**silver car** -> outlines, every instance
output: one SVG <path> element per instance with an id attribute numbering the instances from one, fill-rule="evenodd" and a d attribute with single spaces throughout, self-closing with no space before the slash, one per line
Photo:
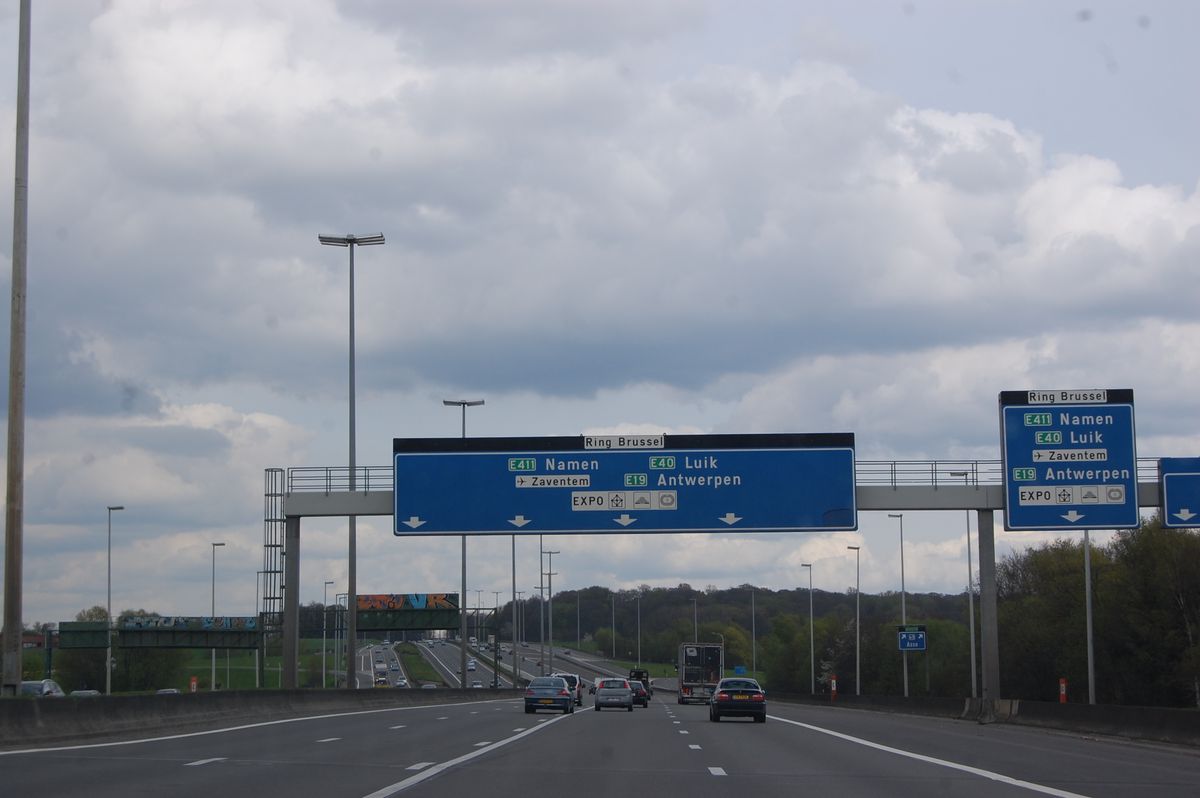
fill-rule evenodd
<path id="1" fill-rule="evenodd" d="M 626 678 L 598 678 L 594 686 L 588 691 L 594 695 L 594 710 L 599 711 L 604 707 L 626 708 L 629 712 L 633 712 L 633 689 Z"/>

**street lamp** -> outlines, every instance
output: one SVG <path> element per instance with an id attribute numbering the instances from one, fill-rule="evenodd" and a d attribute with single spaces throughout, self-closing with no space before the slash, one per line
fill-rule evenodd
<path id="1" fill-rule="evenodd" d="M 639 670 L 641 667 L 641 642 L 640 619 L 640 609 L 641 593 L 639 592 L 636 597 L 637 601 L 637 663 Z"/>
<path id="2" fill-rule="evenodd" d="M 108 506 L 108 562 L 107 569 L 108 573 L 107 586 L 107 600 L 106 669 L 106 695 L 111 695 L 111 677 L 113 664 L 111 642 L 113 624 L 112 619 L 111 596 L 111 546 L 112 512 L 124 510 L 125 506 Z"/>
<path id="3" fill-rule="evenodd" d="M 808 568 L 809 579 L 810 627 L 810 693 L 815 696 L 815 643 L 814 626 L 813 603 L 812 568 L 812 563 L 801 563 L 801 567 Z"/>
<path id="4" fill-rule="evenodd" d="M 901 580 L 902 589 L 901 592 L 902 625 L 907 625 L 905 597 L 906 596 L 905 581 L 904 558 L 903 525 L 903 513 L 889 513 L 887 517 L 899 519 L 900 550 Z M 902 651 L 903 688 L 904 688 L 903 694 L 906 699 L 909 695 L 907 659 L 907 651 Z"/>
<path id="5" fill-rule="evenodd" d="M 329 586 L 335 584 L 331 579 L 324 582 L 324 588 L 322 610 L 322 690 L 327 687 L 326 665 L 327 629 L 327 619 L 328 615 L 327 598 L 327 591 Z"/>
<path id="6" fill-rule="evenodd" d="M 756 656 L 756 623 L 755 600 L 755 589 L 751 586 L 751 616 L 752 638 L 752 672 L 757 679 Z"/>
<path id="7" fill-rule="evenodd" d="M 492 641 L 493 665 L 494 663 L 493 672 L 494 676 L 493 685 L 493 689 L 498 689 L 499 685 L 500 653 L 500 640 L 499 631 L 500 627 L 499 606 L 498 600 L 499 596 L 503 591 L 492 591 L 494 594 L 494 605 L 493 616 L 495 620 L 495 625 L 496 633 Z"/>
<path id="8" fill-rule="evenodd" d="M 211 617 L 215 619 L 215 556 L 216 548 L 225 546 L 225 542 L 212 542 L 212 574 Z M 211 651 L 210 691 L 215 690 L 215 679 L 216 667 L 215 646 Z"/>
<path id="9" fill-rule="evenodd" d="M 694 625 L 694 634 L 693 639 L 695 642 L 699 642 L 698 627 L 698 610 L 697 599 L 693 597 L 692 601 L 693 605 Z"/>
<path id="10" fill-rule="evenodd" d="M 548 633 L 549 640 L 548 659 L 550 672 L 554 673 L 553 664 L 553 601 L 552 578 L 555 574 L 552 569 L 553 556 L 562 552 L 559 551 L 548 551 L 544 552 L 547 556 L 547 595 Z"/>
<path id="11" fill-rule="evenodd" d="M 611 623 L 612 627 L 612 659 L 616 660 L 616 638 L 615 615 L 615 602 L 616 596 L 615 592 L 611 594 L 612 606 L 612 619 Z"/>
<path id="12" fill-rule="evenodd" d="M 966 533 L 968 568 L 968 589 L 967 593 L 969 628 L 971 680 L 971 698 L 977 698 L 976 655 L 973 586 L 973 574 L 970 521 L 970 510 L 966 510 Z M 964 478 L 964 486 L 968 486 L 969 472 L 965 471 L 952 471 L 949 475 Z"/>
<path id="13" fill-rule="evenodd" d="M 467 655 L 466 652 L 467 624 L 466 610 L 467 574 L 467 537 L 464 533 L 461 537 L 461 588 L 460 611 L 460 673 L 465 680 Z M 485 405 L 485 400 L 457 400 L 443 399 L 443 406 L 457 406 L 461 408 L 462 415 L 461 438 L 466 439 L 466 408 Z"/>
<path id="14" fill-rule="evenodd" d="M 356 451 L 355 348 L 355 312 L 354 251 L 356 246 L 382 245 L 386 242 L 382 233 L 360 235 L 350 234 L 342 236 L 319 234 L 318 238 L 321 245 L 344 247 L 349 249 L 349 468 L 349 489 L 352 494 L 356 491 Z M 357 606 L 356 578 L 356 516 L 352 515 L 348 517 L 348 563 L 347 606 L 353 608 Z M 354 644 L 357 634 L 356 612 L 352 610 L 347 617 L 347 673 L 354 673 Z"/>
<path id="15" fill-rule="evenodd" d="M 860 666 L 860 597 L 861 593 L 860 588 L 860 546 L 847 546 L 847 549 L 855 551 L 856 555 L 856 668 L 856 696 L 861 695 Z"/>

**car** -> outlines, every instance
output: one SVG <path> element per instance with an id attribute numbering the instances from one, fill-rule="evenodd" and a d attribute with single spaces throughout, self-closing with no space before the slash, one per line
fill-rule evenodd
<path id="1" fill-rule="evenodd" d="M 95 689 L 78 689 L 70 692 L 68 697 L 91 697 L 100 696 L 101 692 Z"/>
<path id="2" fill-rule="evenodd" d="M 409 688 L 409 683 L 407 679 L 403 677 L 399 677 L 395 682 L 395 687 L 400 688 Z"/>
<path id="3" fill-rule="evenodd" d="M 709 701 L 709 720 L 718 723 L 722 717 L 751 717 L 757 723 L 766 723 L 766 701 L 765 692 L 756 680 L 744 677 L 722 678 L 717 684 Z"/>
<path id="4" fill-rule="evenodd" d="M 643 683 L 638 680 L 630 680 L 630 685 L 633 692 L 633 703 L 639 704 L 643 707 L 648 707 L 649 699 L 649 692 Z"/>
<path id="5" fill-rule="evenodd" d="M 391 686 L 388 679 L 385 676 L 381 676 L 374 679 L 374 687 L 389 687 Z"/>
<path id="6" fill-rule="evenodd" d="M 578 707 L 582 705 L 582 680 L 577 674 L 561 672 L 557 672 L 550 675 L 562 678 L 567 682 L 569 689 L 573 692 L 575 699 L 575 703 Z"/>
<path id="7" fill-rule="evenodd" d="M 394 672 L 395 671 L 399 671 L 399 667 L 398 663 L 391 663 L 389 667 L 389 670 Z"/>
<path id="8" fill-rule="evenodd" d="M 434 683 L 424 683 L 420 688 L 424 690 L 437 689 L 438 685 Z"/>
<path id="9" fill-rule="evenodd" d="M 476 689 L 483 688 L 483 684 L 481 680 L 473 680 L 470 684 L 470 689 Z"/>
<path id="10" fill-rule="evenodd" d="M 20 685 L 20 695 L 24 696 L 41 697 L 49 697 L 54 698 L 65 697 L 65 693 L 59 685 L 52 679 L 22 681 Z"/>
<path id="11" fill-rule="evenodd" d="M 467 664 L 467 671 L 472 672 L 476 670 L 477 664 L 475 660 L 470 660 Z"/>
<path id="12" fill-rule="evenodd" d="M 604 677 L 597 679 L 593 687 L 588 692 L 594 695 L 594 710 L 599 711 L 604 707 L 615 706 L 633 712 L 633 692 L 628 680 L 621 677 Z"/>
<path id="13" fill-rule="evenodd" d="M 533 714 L 539 709 L 550 709 L 561 710 L 564 714 L 573 713 L 575 704 L 572 694 L 565 680 L 560 677 L 552 676 L 539 676 L 532 679 L 529 683 L 524 694 L 524 710 L 526 714 Z"/>

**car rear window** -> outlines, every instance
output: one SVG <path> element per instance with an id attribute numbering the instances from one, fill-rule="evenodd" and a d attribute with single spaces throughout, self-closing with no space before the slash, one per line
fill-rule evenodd
<path id="1" fill-rule="evenodd" d="M 603 688 L 624 688 L 627 686 L 625 680 L 615 679 L 608 679 L 602 681 L 600 686 Z"/>
<path id="2" fill-rule="evenodd" d="M 558 677 L 535 677 L 530 683 L 530 687 L 565 687 L 565 681 Z"/>

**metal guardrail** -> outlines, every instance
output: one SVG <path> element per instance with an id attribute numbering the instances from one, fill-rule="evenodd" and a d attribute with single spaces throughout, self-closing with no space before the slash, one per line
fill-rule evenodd
<path id="1" fill-rule="evenodd" d="M 860 486 L 930 486 L 935 487 L 997 485 L 1004 483 L 1001 460 L 856 460 L 855 482 Z M 294 467 L 287 470 L 286 494 L 322 492 L 326 494 L 350 492 L 350 468 L 343 466 L 329 467 Z M 389 466 L 358 466 L 354 469 L 355 492 L 367 494 L 394 490 L 393 468 Z M 1137 482 L 1142 483 L 1157 483 L 1159 478 L 1158 458 L 1138 457 L 1137 462 Z"/>

